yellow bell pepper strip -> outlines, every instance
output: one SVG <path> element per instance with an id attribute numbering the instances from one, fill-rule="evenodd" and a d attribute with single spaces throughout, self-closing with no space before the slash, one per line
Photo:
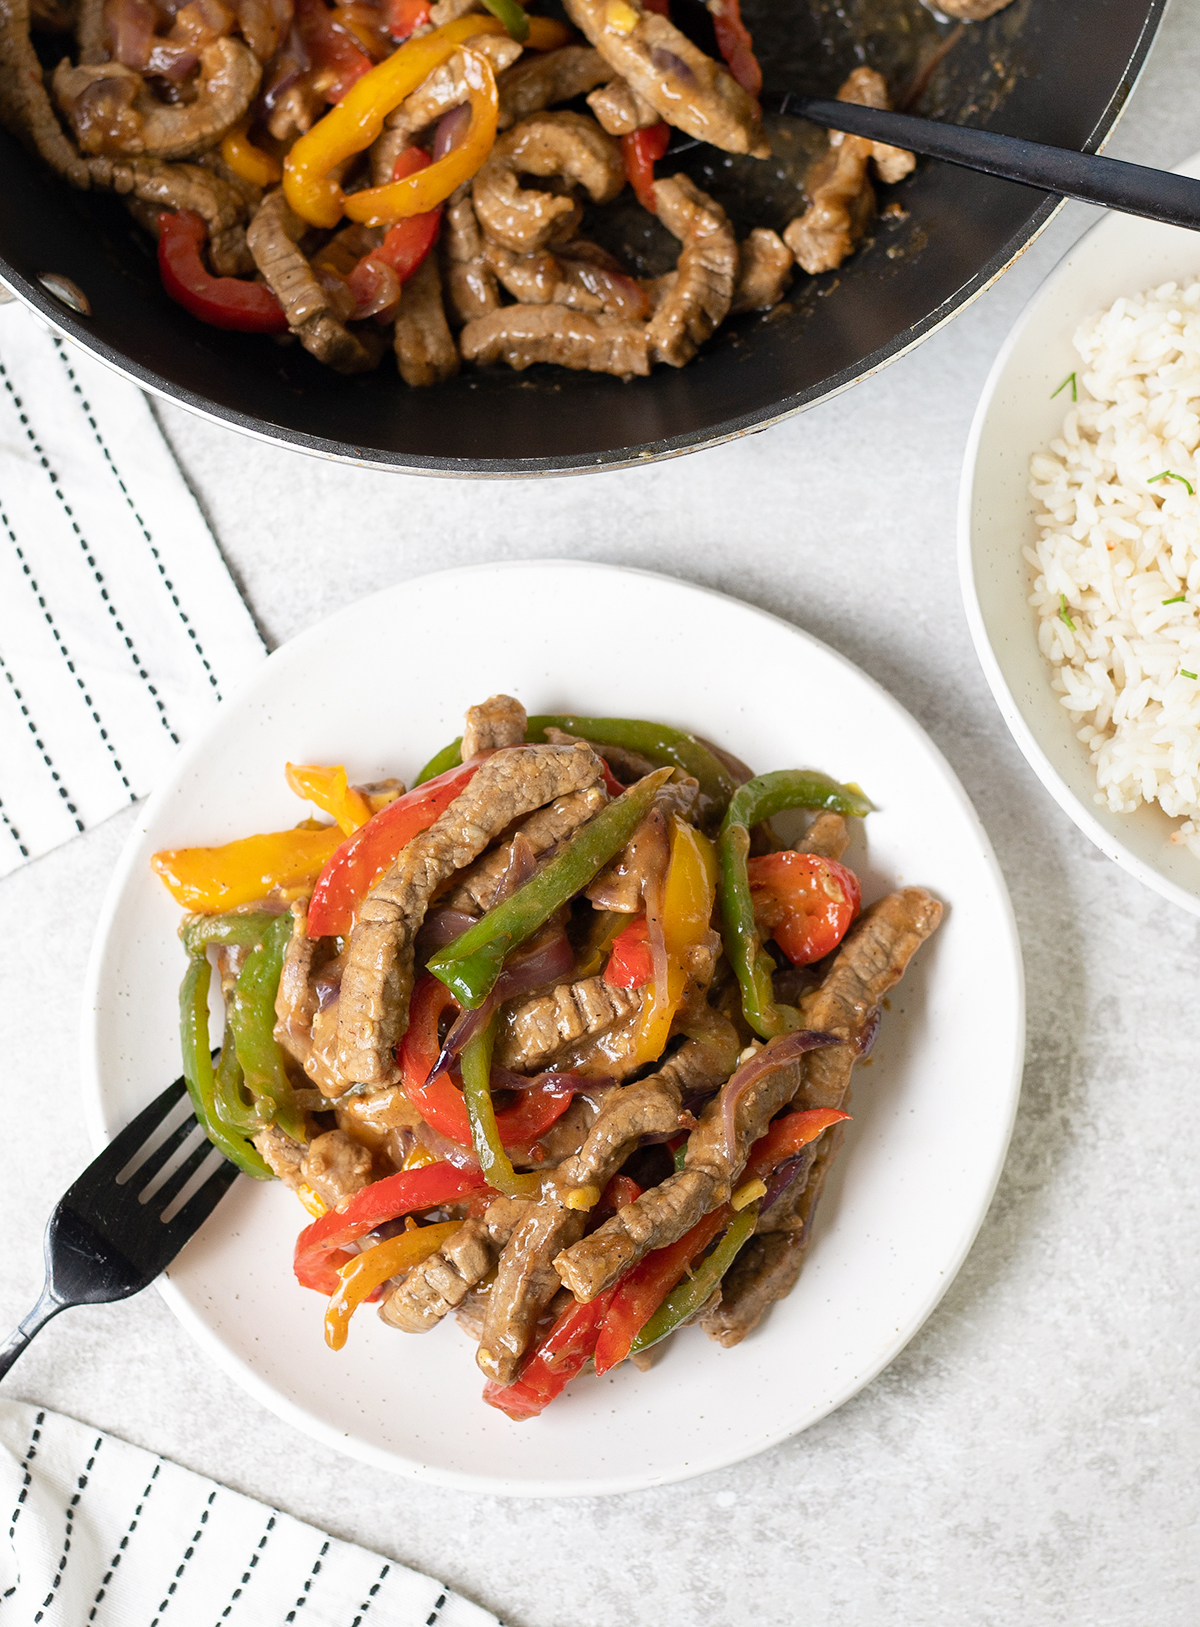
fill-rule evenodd
<path id="1" fill-rule="evenodd" d="M 248 136 L 249 119 L 244 119 L 226 134 L 220 145 L 221 156 L 226 165 L 241 178 L 256 186 L 265 188 L 278 182 L 282 174 L 282 167 L 277 159 L 252 143 Z"/>
<path id="2" fill-rule="evenodd" d="M 284 163 L 283 189 L 288 203 L 296 214 L 313 225 L 333 229 L 342 217 L 346 200 L 339 184 L 330 175 L 336 167 L 371 145 L 381 133 L 386 117 L 473 34 L 505 32 L 498 19 L 472 13 L 407 42 L 357 80 L 336 105 L 293 145 Z M 430 203 L 422 203 L 411 212 L 427 210 L 447 194 L 441 194 Z M 432 165 L 422 174 L 428 174 L 439 166 Z"/>
<path id="3" fill-rule="evenodd" d="M 511 896 L 493 908 L 427 963 L 427 969 L 448 987 L 464 1007 L 475 1009 L 483 1003 L 498 978 L 507 955 L 541 928 L 565 904 L 582 890 L 624 845 L 649 810 L 656 793 L 673 771 L 661 768 L 648 775 L 609 804 L 562 843 L 557 853 Z"/>
<path id="4" fill-rule="evenodd" d="M 461 1225 L 461 1221 L 453 1220 L 408 1231 L 379 1243 L 357 1255 L 339 1270 L 339 1285 L 331 1297 L 325 1316 L 325 1336 L 328 1346 L 335 1351 L 343 1348 L 346 1342 L 350 1317 L 358 1305 L 390 1278 L 409 1270 L 434 1254 Z"/>
<path id="5" fill-rule="evenodd" d="M 505 1150 L 497 1124 L 491 1093 L 491 1064 L 498 1014 L 494 1016 L 481 1032 L 469 1041 L 461 1053 L 460 1062 L 464 1098 L 474 1149 L 487 1184 L 509 1197 L 535 1197 L 540 1189 L 540 1177 L 535 1174 L 517 1175 Z"/>
<path id="6" fill-rule="evenodd" d="M 212 968 L 204 957 L 191 959 L 180 990 L 181 1045 L 185 1080 L 196 1118 L 211 1143 L 243 1172 L 258 1180 L 270 1180 L 274 1175 L 256 1150 L 245 1138 L 221 1124 L 215 1109 L 215 1080 L 209 1041 L 209 1016 L 208 999 Z"/>
<path id="7" fill-rule="evenodd" d="M 490 63 L 481 54 L 462 48 L 463 80 L 467 88 L 471 119 L 464 138 L 443 157 L 417 171 L 382 186 L 364 189 L 343 198 L 343 212 L 352 220 L 371 226 L 390 226 L 405 218 L 431 212 L 480 169 L 494 144 L 499 110 L 497 85 Z"/>
<path id="8" fill-rule="evenodd" d="M 275 1001 L 285 951 L 293 929 L 293 918 L 290 913 L 277 916 L 259 944 L 248 955 L 227 1008 L 227 1017 L 246 1087 L 257 1104 L 265 1122 L 272 1122 L 299 1143 L 306 1140 L 304 1117 L 298 1107 L 284 1069 L 280 1048 L 274 1037 Z"/>
<path id="9" fill-rule="evenodd" d="M 749 1025 L 765 1039 L 799 1028 L 800 1016 L 794 1007 L 775 1003 L 772 982 L 774 963 L 763 947 L 755 920 L 748 866 L 750 827 L 787 809 L 800 808 L 832 810 L 848 816 L 865 817 L 873 806 L 859 791 L 818 773 L 784 770 L 760 776 L 739 787 L 730 801 L 720 833 L 721 896 L 726 953 L 741 985 L 743 1012 Z"/>
<path id="10" fill-rule="evenodd" d="M 312 885 L 345 837 L 337 825 L 314 830 L 304 828 L 257 835 L 216 847 L 200 847 L 160 851 L 152 856 L 151 865 L 177 902 L 187 910 L 203 913 L 227 911 L 263 898 L 277 890 L 286 892 Z"/>
<path id="11" fill-rule="evenodd" d="M 636 1067 L 657 1059 L 665 1048 L 674 1018 L 683 999 L 687 978 L 682 956 L 708 933 L 716 897 L 716 858 L 712 843 L 701 833 L 677 817 L 673 820 L 671 855 L 663 887 L 663 933 L 668 959 L 667 990 L 662 998 L 651 982 L 647 987 L 648 996 L 635 1036 L 632 1056 Z"/>
<path id="12" fill-rule="evenodd" d="M 313 803 L 324 813 L 335 819 L 344 835 L 350 836 L 368 822 L 373 812 L 366 797 L 356 789 L 349 786 L 345 766 L 294 765 L 286 764 L 286 778 L 290 789 L 303 799 Z"/>

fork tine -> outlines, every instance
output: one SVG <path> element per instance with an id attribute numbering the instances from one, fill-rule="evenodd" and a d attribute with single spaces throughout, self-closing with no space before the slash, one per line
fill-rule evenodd
<path id="1" fill-rule="evenodd" d="M 170 1133 L 134 1170 L 126 1181 L 117 1180 L 120 1185 L 129 1184 L 134 1192 L 141 1195 L 193 1134 L 197 1128 L 197 1121 L 193 1113 L 189 1113 Z"/>
<path id="2" fill-rule="evenodd" d="M 179 1236 L 180 1245 L 191 1236 L 214 1209 L 239 1175 L 236 1165 L 223 1158 L 202 1181 L 196 1191 L 189 1195 L 170 1219 L 164 1218 L 171 1211 L 173 1201 L 165 1206 L 163 1229 L 169 1240 Z M 179 1189 L 182 1196 L 187 1183 Z M 216 1151 L 209 1146 L 208 1152 Z"/>
<path id="3" fill-rule="evenodd" d="M 186 1083 L 180 1078 L 166 1088 L 123 1129 L 96 1158 L 84 1173 L 89 1181 L 114 1180 L 162 1121 L 178 1104 L 186 1094 Z"/>
<path id="4" fill-rule="evenodd" d="M 169 1206 L 174 1196 L 179 1193 L 213 1150 L 212 1144 L 203 1137 L 198 1143 L 166 1178 L 147 1201 L 153 1212 L 160 1214 Z"/>

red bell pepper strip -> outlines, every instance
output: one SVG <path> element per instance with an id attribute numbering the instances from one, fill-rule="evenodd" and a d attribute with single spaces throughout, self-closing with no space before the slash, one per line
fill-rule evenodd
<path id="1" fill-rule="evenodd" d="M 411 839 L 431 825 L 463 790 L 480 767 L 482 758 L 477 758 L 430 781 L 390 803 L 336 849 L 318 877 L 308 909 L 308 935 L 313 938 L 330 935 L 348 935 L 360 903 Z"/>
<path id="2" fill-rule="evenodd" d="M 752 38 L 740 14 L 740 0 L 708 0 L 708 8 L 712 16 L 718 47 L 732 75 L 747 93 L 756 99 L 761 93 L 763 79 L 761 67 L 754 53 Z"/>
<path id="3" fill-rule="evenodd" d="M 616 1290 L 611 1288 L 585 1305 L 571 1304 L 559 1317 L 548 1334 L 534 1349 L 515 1381 L 505 1386 L 491 1379 L 484 1385 L 483 1400 L 517 1421 L 537 1416 L 586 1365 L 593 1353 L 610 1302 Z"/>
<path id="4" fill-rule="evenodd" d="M 829 954 L 840 942 L 861 908 L 861 893 L 858 879 L 851 870 L 834 860 L 806 852 L 784 851 L 749 858 L 747 866 L 756 921 L 764 937 L 772 937 L 793 964 L 809 964 Z"/>
<path id="5" fill-rule="evenodd" d="M 389 266 L 402 285 L 418 269 L 436 242 L 443 210 L 440 204 L 436 209 L 401 219 L 388 230 L 381 244 L 362 258 L 346 278 L 347 284 L 359 304 L 366 304 L 370 291 L 371 261 Z M 402 152 L 394 162 L 392 180 L 397 182 L 431 164 L 431 157 L 418 147 L 411 147 Z"/>
<path id="6" fill-rule="evenodd" d="M 345 1248 L 389 1220 L 411 1213 L 460 1201 L 464 1196 L 485 1186 L 484 1175 L 476 1168 L 461 1169 L 445 1161 L 398 1173 L 359 1190 L 343 1210 L 330 1210 L 303 1230 L 296 1241 L 293 1270 L 300 1285 L 328 1295 L 337 1291 L 340 1281 L 338 1270 L 354 1257 Z"/>
<path id="7" fill-rule="evenodd" d="M 652 12 L 669 19 L 670 9 L 670 0 L 645 0 L 643 9 Z"/>
<path id="8" fill-rule="evenodd" d="M 406 1096 L 430 1127 L 462 1147 L 472 1146 L 471 1127 L 465 1099 L 447 1070 L 429 1083 L 429 1076 L 440 1052 L 439 1024 L 444 1012 L 461 1009 L 451 993 L 436 978 L 426 975 L 417 982 L 410 1004 L 409 1024 L 398 1052 Z M 503 1145 L 522 1146 L 535 1140 L 563 1115 L 572 1100 L 572 1090 L 547 1081 L 520 1092 L 515 1104 L 496 1113 L 496 1127 Z"/>
<path id="9" fill-rule="evenodd" d="M 373 67 L 371 59 L 354 40 L 350 33 L 338 25 L 334 15 L 322 0 L 295 0 L 295 21 L 300 37 L 307 48 L 314 68 L 330 77 L 324 93 L 330 104 L 340 101 L 354 84 Z"/>
<path id="10" fill-rule="evenodd" d="M 626 1358 L 635 1337 L 684 1275 L 691 1261 L 708 1246 L 728 1221 L 731 1210 L 725 1205 L 702 1218 L 692 1229 L 674 1243 L 649 1254 L 609 1291 L 612 1299 L 595 1347 L 596 1372 L 599 1376 Z"/>
<path id="11" fill-rule="evenodd" d="M 615 938 L 602 979 L 608 986 L 629 989 L 642 988 L 653 976 L 652 956 L 648 936 L 648 925 L 645 913 L 634 918 Z"/>
<path id="12" fill-rule="evenodd" d="M 288 322 L 281 303 L 266 285 L 233 277 L 213 277 L 205 266 L 201 254 L 208 232 L 201 215 L 187 209 L 174 212 L 164 211 L 159 214 L 158 266 L 165 293 L 200 320 L 221 329 L 254 333 L 286 333 Z"/>
<path id="13" fill-rule="evenodd" d="M 813 1109 L 790 1114 L 773 1122 L 752 1148 L 744 1170 L 742 1180 L 765 1179 L 771 1171 L 833 1125 L 850 1118 L 849 1114 L 837 1109 Z"/>
<path id="14" fill-rule="evenodd" d="M 431 10 L 430 0 L 389 0 L 386 10 L 388 31 L 399 44 L 407 39 L 420 27 L 430 20 Z"/>
<path id="15" fill-rule="evenodd" d="M 656 203 L 653 190 L 654 180 L 654 164 L 664 156 L 670 139 L 670 127 L 665 121 L 622 136 L 621 142 L 627 178 L 641 204 L 652 214 L 656 213 Z"/>

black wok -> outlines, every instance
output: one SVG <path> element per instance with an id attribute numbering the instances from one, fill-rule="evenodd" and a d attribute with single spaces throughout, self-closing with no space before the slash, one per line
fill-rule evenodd
<path id="1" fill-rule="evenodd" d="M 342 380 L 293 346 L 200 326 L 161 292 L 151 248 L 115 198 L 71 192 L 0 131 L 4 199 L 0 219 L 0 277 L 65 333 L 142 385 L 195 411 L 263 438 L 341 459 L 429 474 L 505 476 L 581 471 L 660 458 L 752 432 L 840 390 L 917 343 L 989 284 L 1047 223 L 1058 201 L 1014 184 L 925 160 L 905 183 L 882 194 L 901 207 L 840 271 L 815 279 L 800 275 L 784 307 L 729 322 L 693 364 L 629 382 L 553 369 L 466 371 L 452 383 L 424 391 L 405 388 L 389 360 L 373 375 Z M 950 32 L 915 0 L 742 0 L 770 89 L 829 94 L 863 58 L 886 73 L 896 95 L 919 91 L 909 110 L 1080 150 L 1097 150 L 1118 117 L 1146 55 L 1167 0 L 1018 0 L 988 22 L 965 28 L 920 91 L 921 72 Z M 725 204 L 742 231 L 757 223 L 781 228 L 797 211 L 797 181 L 822 135 L 795 119 L 772 127 L 778 157 L 760 164 L 700 148 L 678 163 Z M 584 226 L 647 274 L 667 269 L 673 241 L 636 206 L 620 206 Z M 85 291 L 93 310 L 87 319 L 65 310 L 36 279 L 43 272 L 63 273 Z"/>

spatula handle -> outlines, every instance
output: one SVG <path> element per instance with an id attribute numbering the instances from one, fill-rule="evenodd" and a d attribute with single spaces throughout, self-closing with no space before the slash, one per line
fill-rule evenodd
<path id="1" fill-rule="evenodd" d="M 803 117 L 818 125 L 890 144 L 1051 193 L 1185 228 L 1200 229 L 1200 181 L 1114 159 L 1047 146 L 1008 135 L 968 127 L 948 125 L 910 115 L 865 107 L 854 103 L 789 94 L 776 101 L 777 111 Z"/>

